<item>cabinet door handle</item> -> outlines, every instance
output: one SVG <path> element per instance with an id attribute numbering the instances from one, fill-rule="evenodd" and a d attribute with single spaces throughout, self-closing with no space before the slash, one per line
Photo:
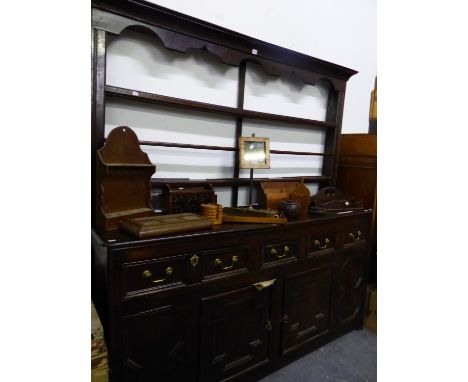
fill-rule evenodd
<path id="1" fill-rule="evenodd" d="M 153 280 L 152 279 L 152 274 L 150 270 L 144 270 L 142 274 L 143 278 L 147 279 L 153 283 L 160 283 L 166 281 L 173 273 L 173 268 L 171 267 L 167 267 L 165 270 L 165 277 L 161 279 Z"/>
<path id="2" fill-rule="evenodd" d="M 197 267 L 197 266 L 199 262 L 199 257 L 197 255 L 193 255 L 190 259 L 190 262 L 193 268 Z"/>
<path id="3" fill-rule="evenodd" d="M 272 324 L 270 320 L 267 320 L 266 325 L 265 327 L 266 331 L 271 331 L 272 329 Z"/>
<path id="4" fill-rule="evenodd" d="M 271 279 L 273 280 L 264 281 L 253 284 L 251 285 L 254 287 L 259 291 L 260 291 L 272 285 L 273 285 L 276 280 L 277 279 Z"/>
<path id="5" fill-rule="evenodd" d="M 349 233 L 349 238 L 355 242 L 360 240 L 362 234 L 360 230 L 358 230 L 357 233 L 357 237 L 352 233 L 353 232 Z"/>
<path id="6" fill-rule="evenodd" d="M 331 241 L 327 238 L 325 238 L 324 245 L 321 244 L 319 240 L 315 240 L 314 243 L 314 245 L 320 249 L 324 249 L 328 247 L 328 245 L 330 242 Z"/>
<path id="7" fill-rule="evenodd" d="M 284 314 L 282 318 L 282 322 L 285 326 L 286 325 L 290 322 L 289 321 L 288 315 Z"/>
<path id="8" fill-rule="evenodd" d="M 218 266 L 223 270 L 228 270 L 234 267 L 236 262 L 238 261 L 238 257 L 234 255 L 233 257 L 232 255 L 232 262 L 230 266 L 224 266 L 223 268 L 222 261 L 220 258 L 216 258 L 214 261 L 214 265 L 217 266 Z"/>

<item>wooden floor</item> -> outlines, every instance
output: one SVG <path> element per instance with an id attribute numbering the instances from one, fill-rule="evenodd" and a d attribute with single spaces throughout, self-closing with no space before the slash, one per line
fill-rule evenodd
<path id="1" fill-rule="evenodd" d="M 260 382 L 320 382 L 324 381 L 331 382 L 377 382 L 377 335 L 367 329 L 357 331 L 354 331 L 334 341 L 270 375 L 260 380 Z"/>

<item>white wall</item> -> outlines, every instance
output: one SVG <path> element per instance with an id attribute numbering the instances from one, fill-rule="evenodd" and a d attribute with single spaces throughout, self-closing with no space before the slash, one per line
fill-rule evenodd
<path id="1" fill-rule="evenodd" d="M 364 133 L 368 131 L 368 120 L 370 97 L 377 71 L 376 54 L 376 0 L 293 0 L 287 1 L 253 0 L 223 1 L 217 0 L 153 0 L 151 2 L 239 32 L 250 36 L 359 71 L 348 83 L 344 112 L 342 133 Z"/>

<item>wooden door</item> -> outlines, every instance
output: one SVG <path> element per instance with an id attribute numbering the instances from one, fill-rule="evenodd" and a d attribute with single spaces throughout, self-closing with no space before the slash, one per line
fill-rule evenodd
<path id="1" fill-rule="evenodd" d="M 358 243 L 347 245 L 341 252 L 338 264 L 335 306 L 335 320 L 338 332 L 341 332 L 358 328 L 362 326 L 364 299 L 365 299 L 367 255 L 366 251 L 367 247 L 366 240 Z"/>
<path id="2" fill-rule="evenodd" d="M 303 272 L 290 275 L 285 278 L 284 287 L 281 346 L 281 355 L 285 355 L 302 347 L 325 335 L 329 332 L 330 322 L 330 303 L 333 272 L 333 267 L 330 265 L 313 269 Z"/>
<path id="3" fill-rule="evenodd" d="M 202 325 L 200 357 L 201 361 L 200 380 L 204 382 L 226 380 L 233 376 L 242 374 L 270 362 L 271 358 L 271 333 L 272 329 L 271 310 L 271 304 L 273 293 L 273 285 L 258 291 L 253 285 L 202 299 Z"/>
<path id="4" fill-rule="evenodd" d="M 149 381 L 168 382 L 185 382 L 196 381 L 196 349 L 197 311 L 196 304 L 192 304 L 168 305 L 124 319 L 122 333 L 122 362 L 120 375 L 113 376 L 112 380 L 143 382 Z"/>

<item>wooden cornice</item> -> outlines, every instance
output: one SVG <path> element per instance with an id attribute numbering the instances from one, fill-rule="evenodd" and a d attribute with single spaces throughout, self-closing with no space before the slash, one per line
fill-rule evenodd
<path id="1" fill-rule="evenodd" d="M 231 65 L 238 65 L 243 61 L 248 60 L 260 63 L 268 74 L 279 76 L 287 73 L 297 75 L 307 83 L 313 84 L 322 79 L 329 80 L 334 86 L 336 90 L 344 90 L 346 81 L 357 71 L 257 39 L 169 9 L 143 0 L 92 0 L 92 7 L 104 11 L 137 21 L 136 25 L 147 24 L 154 33 L 158 34 L 168 48 L 181 51 L 185 51 L 192 47 L 196 47 L 209 50 L 224 62 Z M 118 34 L 122 31 L 112 29 L 112 22 L 98 20 L 93 15 L 93 26 Z M 168 36 L 167 31 L 186 36 L 188 40 Z M 118 27 L 123 28 L 130 26 L 119 23 Z M 165 29 L 164 34 L 158 28 Z M 206 43 L 201 45 L 200 40 Z"/>

